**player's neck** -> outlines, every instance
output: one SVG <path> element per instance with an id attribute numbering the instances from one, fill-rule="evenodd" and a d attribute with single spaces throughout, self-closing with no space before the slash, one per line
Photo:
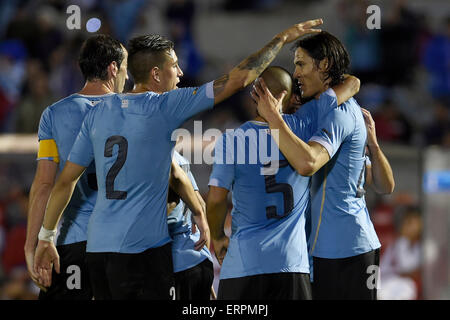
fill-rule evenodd
<path id="1" fill-rule="evenodd" d="M 101 95 L 105 94 L 112 93 L 114 92 L 114 88 L 112 84 L 106 81 L 86 81 L 85 85 L 84 86 L 79 92 L 79 94 L 88 95 Z"/>
<path id="2" fill-rule="evenodd" d="M 161 94 L 160 90 L 157 89 L 152 86 L 152 85 L 144 83 L 136 83 L 131 93 L 141 93 L 150 91 L 153 92 L 160 94 Z"/>
<path id="3" fill-rule="evenodd" d="M 315 99 L 319 99 L 320 95 L 326 91 L 329 87 L 329 81 L 326 82 L 328 83 L 324 83 L 321 89 L 314 97 Z"/>
<path id="4" fill-rule="evenodd" d="M 265 119 L 258 115 L 259 116 L 257 116 L 252 120 L 254 121 L 267 123 L 267 121 Z"/>

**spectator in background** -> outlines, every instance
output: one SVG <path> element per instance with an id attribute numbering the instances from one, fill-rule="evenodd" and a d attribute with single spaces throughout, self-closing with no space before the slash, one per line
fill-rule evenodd
<path id="1" fill-rule="evenodd" d="M 421 277 L 422 255 L 422 246 L 421 242 L 422 234 L 422 219 L 418 209 L 414 207 L 407 207 L 401 218 L 401 222 L 398 237 L 392 245 L 386 249 L 385 253 L 381 257 L 380 269 L 381 275 L 381 286 L 379 292 L 379 298 L 385 300 L 408 300 L 419 299 L 421 295 Z"/>
<path id="2" fill-rule="evenodd" d="M 425 128 L 425 133 L 426 143 L 429 145 L 445 145 L 445 137 L 448 132 L 450 132 L 450 108 L 445 105 L 443 101 L 437 100 L 433 110 L 434 114 L 433 120 L 430 125 Z"/>
<path id="3" fill-rule="evenodd" d="M 398 109 L 391 99 L 386 99 L 386 100 L 377 111 L 373 117 L 376 124 L 377 130 L 377 134 L 378 138 L 382 141 L 389 142 L 398 142 L 406 144 L 409 144 L 411 139 L 412 133 L 412 126 L 409 121 Z"/>
<path id="4" fill-rule="evenodd" d="M 27 54 L 26 48 L 20 40 L 7 40 L 0 43 L 0 132 L 11 131 L 12 128 L 9 128 L 8 122 L 11 113 L 18 101 L 22 88 L 25 77 L 25 61 Z"/>
<path id="5" fill-rule="evenodd" d="M 63 43 L 63 36 L 57 24 L 59 20 L 58 12 L 53 7 L 42 7 L 37 13 L 36 20 L 37 24 L 37 28 L 35 31 L 33 40 L 30 51 L 32 57 L 42 61 L 44 67 L 48 72 L 50 61 L 51 53 Z"/>
<path id="6" fill-rule="evenodd" d="M 420 20 L 417 14 L 408 8 L 405 0 L 395 0 L 392 7 L 389 11 L 389 16 L 387 20 L 383 22 L 383 26 L 380 31 L 380 37 L 382 50 L 381 59 L 383 68 L 382 73 L 384 77 L 384 83 L 389 86 L 397 84 L 410 84 L 413 79 L 413 72 L 417 63 L 418 43 L 419 32 L 421 28 Z"/>
<path id="7" fill-rule="evenodd" d="M 423 61 L 424 66 L 428 70 L 430 78 L 429 88 L 434 98 L 445 99 L 448 105 L 450 102 L 450 16 L 448 16 L 445 21 L 445 25 L 442 31 L 433 36 L 426 46 Z"/>
<path id="8" fill-rule="evenodd" d="M 369 30 L 366 25 L 367 16 L 366 9 L 371 4 L 366 1 L 354 1 L 344 0 L 339 3 L 338 9 L 341 13 L 342 20 L 347 22 L 347 24 L 344 36 L 344 42 L 349 53 L 352 58 L 350 66 L 353 74 L 359 78 L 363 84 L 370 82 L 379 82 L 380 56 L 381 50 L 378 30 Z"/>
<path id="9" fill-rule="evenodd" d="M 69 95 L 83 87 L 84 79 L 81 74 L 77 63 L 79 51 L 84 40 L 82 36 L 78 35 L 66 44 L 56 49 L 52 54 L 50 65 L 51 71 L 49 79 L 49 84 L 55 96 L 56 100 Z"/>
<path id="10" fill-rule="evenodd" d="M 18 6 L 16 11 L 12 19 L 6 29 L 5 39 L 16 39 L 22 41 L 27 49 L 31 48 L 33 42 L 36 41 L 36 36 L 37 24 L 35 20 L 30 16 L 29 12 L 30 12 L 28 4 L 23 4 L 23 6 Z"/>
<path id="11" fill-rule="evenodd" d="M 442 147 L 450 150 L 450 129 L 447 129 L 447 130 L 444 134 L 443 136 L 441 145 Z"/>
<path id="12" fill-rule="evenodd" d="M 182 86 L 194 86 L 198 83 L 197 78 L 204 64 L 203 57 L 197 49 L 197 45 L 195 43 L 192 27 L 195 14 L 195 6 L 192 0 L 171 0 L 166 10 L 166 17 L 168 22 L 170 38 L 172 39 L 175 44 L 180 65 L 183 69 L 184 75 L 182 80 Z"/>
<path id="13" fill-rule="evenodd" d="M 108 20 L 114 36 L 116 38 L 122 43 L 126 43 L 136 24 L 136 18 L 139 14 L 141 10 L 145 7 L 147 0 L 129 0 L 125 1 L 113 0 L 100 0 L 100 6 L 104 11 Z"/>
<path id="14" fill-rule="evenodd" d="M 24 96 L 17 108 L 16 123 L 16 132 L 21 133 L 37 133 L 38 128 L 41 115 L 44 109 L 55 101 L 55 99 L 49 87 L 49 81 L 47 72 L 43 68 L 42 64 L 39 61 L 33 60 L 28 63 L 28 73 L 27 86 L 29 90 Z"/>
<path id="15" fill-rule="evenodd" d="M 25 259 L 23 249 L 25 243 L 26 233 L 26 217 L 28 202 L 28 190 L 23 190 L 21 187 L 17 186 L 11 188 L 8 195 L 5 199 L 3 204 L 5 209 L 8 229 L 7 227 L 5 242 L 5 246 L 2 255 L 2 265 L 5 275 L 9 275 L 15 268 L 20 267 L 20 268 L 25 267 L 26 271 Z"/>

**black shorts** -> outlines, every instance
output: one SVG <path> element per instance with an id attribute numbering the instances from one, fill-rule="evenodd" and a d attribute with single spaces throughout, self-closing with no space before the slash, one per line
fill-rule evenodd
<path id="1" fill-rule="evenodd" d="M 379 248 L 360 255 L 339 259 L 329 259 L 313 257 L 314 282 L 312 286 L 314 299 L 321 300 L 377 300 L 377 289 L 379 270 Z"/>
<path id="2" fill-rule="evenodd" d="M 211 287 L 213 282 L 214 276 L 213 263 L 208 259 L 206 259 L 192 268 L 175 273 L 175 279 L 177 300 L 210 300 Z"/>
<path id="3" fill-rule="evenodd" d="M 172 259 L 171 244 L 167 244 L 156 248 L 151 248 L 141 253 L 134 254 L 122 253 L 87 253 L 87 261 L 89 268 L 89 273 L 95 300 L 162 300 L 175 300 L 175 289 Z"/>
<path id="4" fill-rule="evenodd" d="M 53 269 L 52 276 L 52 281 L 51 285 L 46 292 L 41 290 L 39 294 L 39 300 L 91 300 L 93 297 L 86 261 L 86 241 L 65 245 L 56 246 L 60 259 L 60 274 L 57 274 Z"/>
<path id="5" fill-rule="evenodd" d="M 264 274 L 237 278 L 223 279 L 219 281 L 218 296 L 218 300 L 311 300 L 312 296 L 309 273 L 291 273 L 285 272 L 283 273 Z"/>

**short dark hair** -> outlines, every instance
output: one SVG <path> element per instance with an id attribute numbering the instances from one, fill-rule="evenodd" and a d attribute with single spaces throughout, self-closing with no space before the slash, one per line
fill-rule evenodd
<path id="1" fill-rule="evenodd" d="M 259 77 L 263 78 L 269 90 L 274 96 L 278 96 L 284 89 L 287 93 L 283 100 L 283 107 L 289 103 L 291 96 L 293 87 L 293 83 L 291 74 L 287 70 L 282 67 L 278 66 L 270 66 L 263 71 Z"/>
<path id="2" fill-rule="evenodd" d="M 326 79 L 331 79 L 330 86 L 333 86 L 342 82 L 344 74 L 348 72 L 350 61 L 348 53 L 344 46 L 336 37 L 325 31 L 303 38 L 296 42 L 293 48 L 295 50 L 302 47 L 315 61 L 317 66 L 320 62 L 320 61 L 326 58 L 328 59 L 328 68 L 326 72 Z"/>
<path id="3" fill-rule="evenodd" d="M 174 48 L 174 43 L 171 41 L 157 34 L 151 34 L 149 35 L 139 36 L 130 40 L 128 44 L 128 67 L 131 74 L 134 79 L 135 83 L 143 83 L 147 81 L 151 70 L 154 67 L 162 68 L 166 59 L 166 55 L 170 50 Z"/>
<path id="4" fill-rule="evenodd" d="M 106 80 L 108 76 L 107 67 L 115 60 L 119 69 L 125 55 L 123 47 L 119 41 L 108 35 L 103 34 L 99 34 L 91 37 L 82 44 L 81 50 L 78 62 L 82 73 L 86 80 L 90 81 L 95 79 Z"/>

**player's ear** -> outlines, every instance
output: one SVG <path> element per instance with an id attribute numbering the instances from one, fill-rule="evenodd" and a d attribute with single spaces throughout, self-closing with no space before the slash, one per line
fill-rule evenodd
<path id="1" fill-rule="evenodd" d="M 112 61 L 108 67 L 108 72 L 112 77 L 116 77 L 119 69 L 118 68 L 117 62 L 116 61 Z"/>
<path id="2" fill-rule="evenodd" d="M 329 63 L 328 58 L 325 58 L 321 60 L 319 64 L 319 69 L 321 72 L 325 72 L 328 71 L 329 67 Z"/>
<path id="3" fill-rule="evenodd" d="M 161 70 L 156 66 L 152 68 L 150 72 L 151 72 L 151 77 L 155 82 L 159 83 L 160 81 L 160 72 Z"/>

